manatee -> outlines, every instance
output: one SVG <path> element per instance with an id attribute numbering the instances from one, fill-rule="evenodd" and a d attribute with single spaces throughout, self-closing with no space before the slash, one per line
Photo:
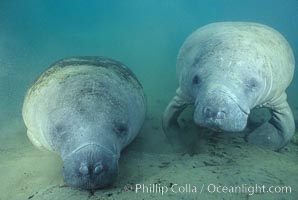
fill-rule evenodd
<path id="1" fill-rule="evenodd" d="M 55 63 L 37 79 L 27 93 L 24 101 L 22 113 L 25 124 L 27 128 L 27 134 L 31 142 L 37 147 L 51 151 L 60 155 L 63 161 L 63 175 L 65 183 L 75 188 L 91 190 L 108 186 L 114 183 L 118 174 L 118 162 L 121 150 L 133 141 L 140 130 L 145 118 L 146 108 L 146 102 L 142 87 L 134 74 L 124 65 L 117 61 L 103 57 L 71 57 L 60 60 Z"/>
<path id="2" fill-rule="evenodd" d="M 295 61 L 291 47 L 283 36 L 274 29 L 262 24 L 246 22 L 219 22 L 206 25 L 198 29 L 189 36 L 182 46 L 178 54 L 176 67 L 179 84 L 176 94 L 167 106 L 163 116 L 163 129 L 169 139 L 180 137 L 178 118 L 182 111 L 189 105 L 194 105 L 193 117 L 195 124 L 216 130 L 230 132 L 239 132 L 245 129 L 250 111 L 254 108 L 264 107 L 270 109 L 271 119 L 267 121 L 247 134 L 246 139 L 249 143 L 276 150 L 280 149 L 289 143 L 295 131 L 295 125 L 293 116 L 287 101 L 286 89 L 293 79 Z"/>

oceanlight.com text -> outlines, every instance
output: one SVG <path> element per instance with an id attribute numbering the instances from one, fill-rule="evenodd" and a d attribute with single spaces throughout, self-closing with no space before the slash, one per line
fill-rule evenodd
<path id="1" fill-rule="evenodd" d="M 237 194 L 244 193 L 249 195 L 253 195 L 257 193 L 292 193 L 292 189 L 291 186 L 269 185 L 256 184 L 252 185 L 247 184 L 235 185 L 231 185 L 207 184 L 196 185 L 192 184 L 181 184 L 171 183 L 170 185 L 154 184 L 144 184 L 126 185 L 123 189 L 133 191 L 136 193 L 155 193 L 163 195 L 167 193 L 196 193 L 200 194 L 204 192 L 212 193 L 233 194 Z"/>

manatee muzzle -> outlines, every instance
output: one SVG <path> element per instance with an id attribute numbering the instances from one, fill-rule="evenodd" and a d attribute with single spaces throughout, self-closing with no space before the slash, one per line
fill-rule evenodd
<path id="1" fill-rule="evenodd" d="M 76 188 L 85 189 L 95 189 L 105 187 L 112 184 L 116 179 L 118 175 L 118 166 L 119 154 L 114 152 L 110 149 L 106 147 L 99 144 L 89 143 L 79 147 L 74 150 L 63 159 L 64 164 L 63 167 L 63 176 L 66 183 L 71 186 Z"/>
<path id="2" fill-rule="evenodd" d="M 248 115 L 250 111 L 248 107 L 244 102 L 240 104 L 241 100 L 237 98 L 234 94 L 228 91 L 218 90 L 214 90 L 213 92 L 209 92 L 205 94 L 199 94 L 196 99 L 195 106 L 194 119 L 195 123 L 201 126 L 224 131 L 235 132 L 242 131 L 246 127 Z"/>

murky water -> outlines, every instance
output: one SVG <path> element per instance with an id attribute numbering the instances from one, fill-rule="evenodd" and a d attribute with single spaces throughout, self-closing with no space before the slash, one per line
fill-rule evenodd
<path id="1" fill-rule="evenodd" d="M 290 144 L 287 149 L 279 153 L 246 144 L 238 135 L 214 136 L 210 130 L 200 129 L 192 123 L 191 109 L 185 112 L 185 131 L 191 135 L 196 135 L 197 142 L 192 153 L 180 154 L 175 153 L 167 142 L 161 128 L 161 116 L 167 104 L 174 94 L 178 84 L 175 70 L 176 58 L 179 48 L 188 35 L 199 27 L 212 22 L 225 21 L 250 21 L 262 23 L 275 28 L 284 35 L 292 47 L 297 61 L 298 49 L 298 0 L 270 0 L 254 1 L 213 0 L 209 1 L 189 0 L 148 0 L 144 1 L 134 0 L 123 1 L 119 0 L 67 0 L 63 1 L 47 0 L 42 1 L 34 0 L 23 1 L 19 0 L 1 0 L 0 5 L 0 186 L 0 199 L 102 199 L 132 199 L 149 198 L 160 199 L 164 198 L 197 199 L 200 194 L 163 194 L 157 193 L 145 194 L 123 189 L 125 185 L 158 183 L 164 185 L 193 183 L 199 185 L 212 183 L 226 185 L 250 184 L 292 185 L 292 193 L 258 194 L 257 195 L 206 193 L 200 195 L 206 199 L 298 199 L 298 181 L 297 177 L 298 165 L 298 152 L 297 141 Z M 51 64 L 64 56 L 97 55 L 111 57 L 124 63 L 133 70 L 144 87 L 148 103 L 147 119 L 140 134 L 122 156 L 119 179 L 114 188 L 95 192 L 93 196 L 86 192 L 63 187 L 60 158 L 47 152 L 40 151 L 33 147 L 26 137 L 26 129 L 22 121 L 21 110 L 25 93 L 32 83 Z M 288 89 L 288 100 L 297 123 L 298 115 L 298 79 L 296 74 L 292 83 Z"/>

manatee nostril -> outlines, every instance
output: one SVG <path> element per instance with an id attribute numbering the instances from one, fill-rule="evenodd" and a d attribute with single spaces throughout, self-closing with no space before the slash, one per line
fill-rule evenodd
<path id="1" fill-rule="evenodd" d="M 225 117 L 225 112 L 223 111 L 219 111 L 218 113 L 217 111 L 216 118 L 219 119 L 224 119 Z"/>
<path id="2" fill-rule="evenodd" d="M 87 175 L 89 172 L 89 170 L 87 166 L 85 165 L 87 164 L 81 164 L 80 169 L 79 167 L 79 172 L 84 175 Z"/>
<path id="3" fill-rule="evenodd" d="M 211 118 L 213 116 L 211 108 L 207 107 L 205 107 L 203 111 L 204 115 L 209 118 Z"/>
<path id="4" fill-rule="evenodd" d="M 224 119 L 226 115 L 227 114 L 223 111 L 212 110 L 210 107 L 205 107 L 203 111 L 205 117 L 208 118 L 220 119 Z"/>
<path id="5" fill-rule="evenodd" d="M 102 164 L 99 164 L 95 166 L 94 170 L 94 174 L 99 174 L 103 169 L 103 168 Z"/>

